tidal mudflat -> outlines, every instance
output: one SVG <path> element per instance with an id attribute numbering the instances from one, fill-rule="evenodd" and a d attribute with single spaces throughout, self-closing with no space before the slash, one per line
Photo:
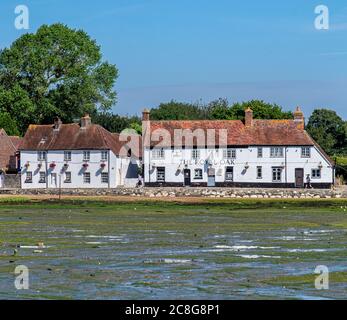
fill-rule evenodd
<path id="1" fill-rule="evenodd" d="M 318 203 L 307 206 L 291 206 L 282 202 L 269 206 L 245 205 L 241 203 L 214 203 L 182 204 L 158 202 L 144 203 L 97 203 L 80 201 L 76 203 L 0 204 L 0 299 L 7 299 L 321 299 L 347 299 L 347 218 L 346 207 L 340 204 L 325 205 Z M 30 289 L 18 291 L 14 286 L 14 268 L 19 265 L 28 266 L 30 273 Z M 330 272 L 330 290 L 316 290 L 314 284 L 316 276 L 313 271 L 319 265 L 326 265 Z"/>

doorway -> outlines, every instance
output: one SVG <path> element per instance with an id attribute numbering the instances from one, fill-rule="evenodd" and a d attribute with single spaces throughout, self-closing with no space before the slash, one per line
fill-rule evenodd
<path id="1" fill-rule="evenodd" d="M 189 169 L 185 169 L 184 172 L 184 186 L 191 186 L 191 170 Z"/>
<path id="2" fill-rule="evenodd" d="M 208 171 L 208 187 L 215 187 L 216 185 L 215 176 L 216 178 L 216 173 L 214 168 L 209 168 Z"/>
<path id="3" fill-rule="evenodd" d="M 300 168 L 296 168 L 298 169 L 295 169 L 295 186 L 298 188 L 303 188 L 304 186 L 304 169 Z"/>
<path id="4" fill-rule="evenodd" d="M 57 188 L 57 175 L 56 173 L 52 173 L 51 176 L 51 184 L 53 188 Z"/>

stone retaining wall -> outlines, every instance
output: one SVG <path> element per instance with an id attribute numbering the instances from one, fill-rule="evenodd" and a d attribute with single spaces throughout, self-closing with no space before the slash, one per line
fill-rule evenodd
<path id="1" fill-rule="evenodd" d="M 61 195 L 90 196 L 122 196 L 145 197 L 149 198 L 164 197 L 174 198 L 177 197 L 196 197 L 219 198 L 232 198 L 239 199 L 243 198 L 266 199 L 272 198 L 277 199 L 281 198 L 285 199 L 314 198 L 347 198 L 347 191 L 343 189 L 325 190 L 327 189 L 265 189 L 211 188 L 131 188 L 117 188 L 115 189 L 61 189 Z M 0 190 L 0 194 L 19 195 L 59 195 L 59 189 L 45 189 L 33 190 L 11 189 Z"/>
<path id="2" fill-rule="evenodd" d="M 21 175 L 19 174 L 7 174 L 5 175 L 4 176 L 4 188 L 20 188 L 21 184 Z"/>

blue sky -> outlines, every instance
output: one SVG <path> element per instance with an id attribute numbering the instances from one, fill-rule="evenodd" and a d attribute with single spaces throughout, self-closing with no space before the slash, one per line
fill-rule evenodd
<path id="1" fill-rule="evenodd" d="M 120 75 L 116 85 L 119 100 L 113 111 L 122 114 L 138 114 L 145 106 L 150 108 L 171 99 L 190 102 L 200 101 L 205 102 L 221 97 L 228 98 L 230 102 L 252 99 L 262 99 L 280 104 L 286 109 L 292 109 L 299 104 L 308 115 L 316 107 L 327 107 L 335 109 L 342 117 L 347 118 L 347 0 L 292 0 L 288 1 L 262 0 L 122 0 L 26 0 L 0 0 L 0 47 L 9 46 L 11 42 L 24 32 L 14 29 L 15 5 L 26 4 L 30 11 L 30 32 L 34 32 L 40 25 L 61 22 L 71 27 L 84 29 L 101 45 L 104 59 L 117 65 Z M 330 12 L 330 31 L 314 29 L 315 7 L 321 4 L 327 5 Z"/>

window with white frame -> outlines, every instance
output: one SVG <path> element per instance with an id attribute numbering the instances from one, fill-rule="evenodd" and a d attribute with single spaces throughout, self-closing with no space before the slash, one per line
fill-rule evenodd
<path id="1" fill-rule="evenodd" d="M 320 179 L 321 177 L 321 169 L 312 169 L 311 175 L 312 179 Z"/>
<path id="2" fill-rule="evenodd" d="M 273 182 L 281 182 L 282 180 L 282 168 L 278 167 L 274 167 L 273 169 L 272 167 L 272 178 Z"/>
<path id="3" fill-rule="evenodd" d="M 71 151 L 65 151 L 64 154 L 64 161 L 68 162 L 66 161 L 71 161 L 72 157 L 72 155 Z"/>
<path id="4" fill-rule="evenodd" d="M 45 161 L 46 159 L 46 152 L 42 151 L 39 151 L 38 154 L 38 161 Z"/>
<path id="5" fill-rule="evenodd" d="M 83 182 L 86 184 L 90 184 L 91 182 L 91 177 L 90 173 L 85 172 L 84 174 L 83 172 Z"/>
<path id="6" fill-rule="evenodd" d="M 83 161 L 87 162 L 90 161 L 90 151 L 84 151 L 83 154 Z"/>
<path id="7" fill-rule="evenodd" d="M 283 158 L 284 156 L 284 148 L 282 147 L 271 147 L 270 152 L 270 157 L 275 158 Z"/>
<path id="8" fill-rule="evenodd" d="M 263 148 L 257 148 L 257 157 L 259 158 L 263 158 Z"/>
<path id="9" fill-rule="evenodd" d="M 26 172 L 26 178 L 25 183 L 32 183 L 32 172 Z"/>
<path id="10" fill-rule="evenodd" d="M 40 172 L 39 175 L 39 183 L 44 184 L 42 183 L 46 183 L 46 173 L 44 172 Z"/>
<path id="11" fill-rule="evenodd" d="M 226 159 L 236 159 L 236 149 L 233 149 L 229 148 L 224 150 L 223 151 L 223 158 Z"/>
<path id="12" fill-rule="evenodd" d="M 107 172 L 103 173 L 101 175 L 101 183 L 105 184 L 109 182 L 109 176 Z"/>
<path id="13" fill-rule="evenodd" d="M 157 182 L 165 182 L 165 167 L 158 167 L 157 170 Z"/>
<path id="14" fill-rule="evenodd" d="M 102 151 L 101 154 L 101 161 L 107 161 L 108 159 L 108 151 Z"/>
<path id="15" fill-rule="evenodd" d="M 263 177 L 262 172 L 262 168 L 263 167 L 259 166 L 257 168 L 257 179 L 262 179 Z"/>
<path id="16" fill-rule="evenodd" d="M 227 167 L 226 169 L 225 178 L 226 181 L 233 181 L 233 174 L 234 170 L 233 169 L 235 168 L 231 167 Z"/>
<path id="17" fill-rule="evenodd" d="M 65 178 L 64 183 L 71 183 L 72 182 L 71 173 L 72 172 L 65 172 Z"/>
<path id="18" fill-rule="evenodd" d="M 310 158 L 311 156 L 311 148 L 309 147 L 302 147 L 301 150 L 301 157 L 304 158 Z"/>
<path id="19" fill-rule="evenodd" d="M 192 152 L 192 159 L 196 159 L 195 160 L 200 158 L 200 150 L 198 149 L 193 149 Z"/>
<path id="20" fill-rule="evenodd" d="M 201 179 L 199 180 L 203 179 L 203 170 L 201 169 L 195 169 L 194 174 L 194 179 Z"/>
<path id="21" fill-rule="evenodd" d="M 163 148 L 156 148 L 152 150 L 152 158 L 155 159 L 164 159 L 165 157 L 165 153 Z"/>

